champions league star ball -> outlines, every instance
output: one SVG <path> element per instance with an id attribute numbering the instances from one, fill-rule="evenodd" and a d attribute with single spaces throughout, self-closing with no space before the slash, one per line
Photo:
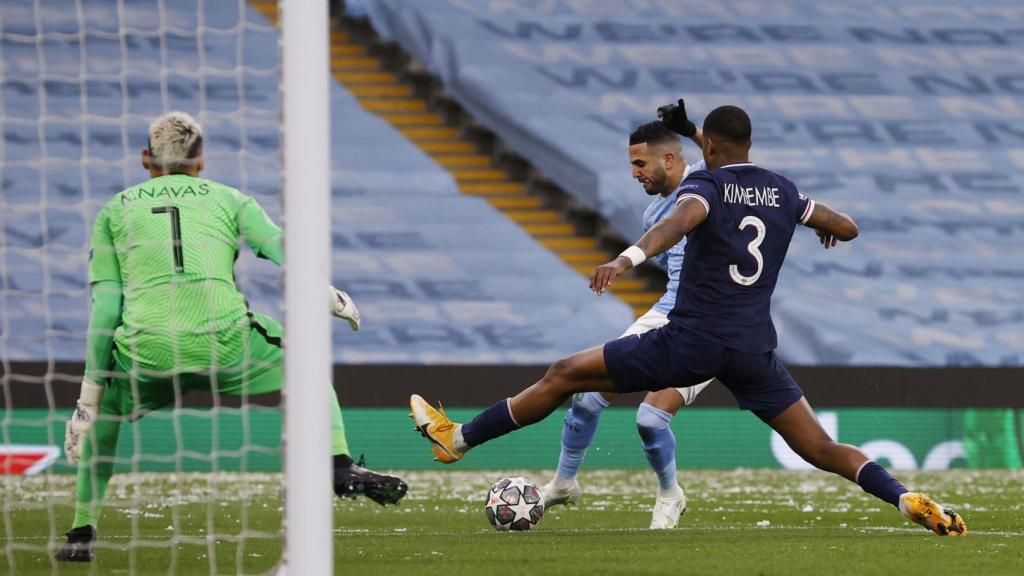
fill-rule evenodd
<path id="1" fill-rule="evenodd" d="M 531 481 L 522 477 L 504 478 L 493 485 L 488 491 L 485 502 L 485 513 L 490 523 L 499 531 L 530 531 L 540 522 L 544 512 L 544 499 L 538 487 Z"/>

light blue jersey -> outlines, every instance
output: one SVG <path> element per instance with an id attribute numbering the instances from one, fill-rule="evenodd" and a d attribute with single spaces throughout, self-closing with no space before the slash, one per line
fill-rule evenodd
<path id="1" fill-rule="evenodd" d="M 668 277 L 665 293 L 654 305 L 653 309 L 666 315 L 675 307 L 681 269 L 682 269 L 685 239 L 668 250 L 653 258 L 659 265 L 666 270 Z M 674 209 L 677 195 L 674 191 L 666 197 L 656 196 L 645 210 L 643 216 L 644 232 L 648 230 L 668 215 Z M 679 184 L 692 172 L 706 169 L 705 162 L 701 160 L 688 166 Z"/>

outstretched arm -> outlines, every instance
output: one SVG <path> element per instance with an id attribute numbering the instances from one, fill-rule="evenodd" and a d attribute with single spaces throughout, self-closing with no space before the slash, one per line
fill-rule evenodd
<path id="1" fill-rule="evenodd" d="M 859 230 L 855 222 L 848 215 L 833 210 L 821 202 L 815 202 L 813 210 L 805 224 L 815 230 L 822 245 L 827 249 L 836 245 L 838 241 L 851 241 L 859 235 Z"/>
<path id="2" fill-rule="evenodd" d="M 240 233 L 245 237 L 247 242 L 258 257 L 270 260 L 279 266 L 283 264 L 282 230 L 274 223 L 254 199 L 245 197 L 238 211 L 237 219 Z M 360 313 L 351 297 L 345 292 L 330 286 L 330 297 L 329 301 L 331 314 L 347 321 L 353 331 L 359 331 L 361 324 Z"/>
<path id="3" fill-rule="evenodd" d="M 704 201 L 698 197 L 686 195 L 669 215 L 647 231 L 637 242 L 612 261 L 596 268 L 591 276 L 590 289 L 599 294 L 603 294 L 616 278 L 632 267 L 640 264 L 643 260 L 661 253 L 677 244 L 707 217 L 708 210 Z"/>
<path id="4" fill-rule="evenodd" d="M 253 198 L 245 197 L 237 213 L 238 230 L 245 238 L 247 242 L 258 257 L 268 259 L 280 266 L 283 262 L 282 235 L 281 229 L 273 222 L 259 204 Z"/>

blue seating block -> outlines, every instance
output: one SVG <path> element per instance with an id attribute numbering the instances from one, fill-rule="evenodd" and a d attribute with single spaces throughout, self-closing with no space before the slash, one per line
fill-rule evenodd
<path id="1" fill-rule="evenodd" d="M 82 360 L 88 319 L 87 254 L 93 218 L 111 196 L 145 178 L 139 151 L 147 145 L 148 122 L 169 108 L 196 113 L 205 128 L 205 176 L 235 186 L 258 200 L 272 218 L 281 223 L 282 184 L 278 42 L 276 30 L 260 14 L 238 2 L 129 0 L 118 3 L 77 3 L 60 0 L 36 22 L 35 1 L 13 0 L 4 4 L 0 50 L 5 78 L 0 91 L 3 101 L 2 216 L 0 228 L 0 356 L 6 360 Z M 423 363 L 540 363 L 618 335 L 631 320 L 631 309 L 618 301 L 589 296 L 584 280 L 481 199 L 460 195 L 451 176 L 382 119 L 367 112 L 343 87 L 331 85 L 331 166 L 332 178 L 332 256 L 335 283 L 353 293 L 363 313 L 364 329 L 356 335 L 337 325 L 333 357 L 340 362 Z M 242 248 L 235 275 L 254 310 L 281 316 L 281 270 Z"/>
<path id="2" fill-rule="evenodd" d="M 443 0 L 377 0 L 364 5 L 378 33 L 400 44 L 442 80 L 447 90 L 482 123 L 581 203 L 601 213 L 626 240 L 641 234 L 641 214 L 647 199 L 632 179 L 626 160 L 627 134 L 641 123 L 654 120 L 656 107 L 685 95 L 689 112 L 698 125 L 708 111 L 722 104 L 742 105 L 752 116 L 754 162 L 788 175 L 803 192 L 853 215 L 861 225 L 862 239 L 825 253 L 807 231 L 798 231 L 772 308 L 782 336 L 779 355 L 794 363 L 919 366 L 1024 364 L 1024 310 L 1014 288 L 1024 279 L 1024 213 L 1018 208 L 1024 195 L 1024 129 L 1017 62 L 1019 37 L 1004 21 L 984 15 L 985 8 L 953 0 L 882 4 L 796 0 L 780 4 L 749 3 L 741 19 L 728 7 L 687 3 L 462 3 Z M 701 152 L 687 143 L 683 157 L 696 160 Z"/>

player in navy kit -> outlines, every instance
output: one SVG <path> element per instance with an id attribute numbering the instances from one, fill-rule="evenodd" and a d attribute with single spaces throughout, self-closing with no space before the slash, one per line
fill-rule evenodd
<path id="1" fill-rule="evenodd" d="M 752 128 L 747 114 L 736 106 L 721 106 L 705 118 L 703 154 L 707 169 L 690 174 L 677 191 L 676 209 L 613 261 L 596 268 L 591 278 L 591 290 L 602 294 L 618 276 L 688 237 L 676 304 L 665 327 L 606 343 L 554 363 L 542 379 L 513 398 L 500 401 L 463 426 L 456 424 L 415 394 L 409 401 L 418 430 L 431 442 L 434 456 L 442 462 L 455 462 L 471 448 L 547 417 L 573 393 L 588 391 L 628 392 L 690 386 L 716 377 L 732 392 L 741 408 L 750 410 L 780 434 L 795 452 L 820 469 L 833 472 L 859 484 L 865 491 L 897 507 L 905 516 L 940 535 L 964 535 L 967 531 L 963 518 L 924 495 L 908 490 L 855 446 L 834 442 L 819 424 L 801 390 L 774 353 L 777 340 L 770 313 L 770 300 L 797 223 L 814 228 L 824 248 L 853 239 L 860 233 L 852 219 L 801 195 L 790 180 L 748 162 Z"/>

